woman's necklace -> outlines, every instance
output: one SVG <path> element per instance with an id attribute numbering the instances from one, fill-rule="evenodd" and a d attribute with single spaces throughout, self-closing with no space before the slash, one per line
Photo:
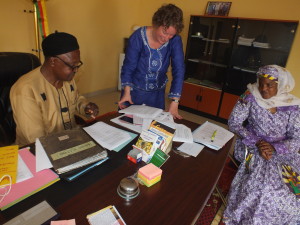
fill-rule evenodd
<path id="1" fill-rule="evenodd" d="M 273 114 L 275 114 L 277 112 L 277 108 L 275 107 L 271 108 L 270 108 L 267 110 Z"/>

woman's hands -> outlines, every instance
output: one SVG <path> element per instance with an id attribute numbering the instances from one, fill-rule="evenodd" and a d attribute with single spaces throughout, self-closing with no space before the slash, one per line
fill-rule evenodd
<path id="1" fill-rule="evenodd" d="M 265 141 L 261 140 L 257 142 L 256 145 L 262 158 L 267 159 L 265 160 L 270 160 L 272 157 L 275 151 L 275 148 L 269 143 Z"/>
<path id="2" fill-rule="evenodd" d="M 176 102 L 172 101 L 169 106 L 169 110 L 168 111 L 170 112 L 174 119 L 181 119 L 183 118 L 180 114 L 179 116 L 178 109 L 179 102 Z"/>
<path id="3" fill-rule="evenodd" d="M 130 104 L 134 104 L 131 98 L 130 92 L 131 88 L 130 86 L 125 86 L 123 95 L 119 102 L 118 101 L 118 106 L 121 110 L 122 109 L 126 108 L 126 105 L 122 103 L 129 102 Z"/>
<path id="4" fill-rule="evenodd" d="M 95 119 L 95 118 L 98 114 L 99 113 L 99 109 L 97 105 L 94 103 L 91 102 L 87 104 L 84 110 L 86 115 L 94 119 Z"/>

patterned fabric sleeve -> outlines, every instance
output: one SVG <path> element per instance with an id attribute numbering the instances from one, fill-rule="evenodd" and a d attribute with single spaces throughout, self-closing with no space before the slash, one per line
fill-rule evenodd
<path id="1" fill-rule="evenodd" d="M 181 37 L 177 34 L 170 43 L 171 43 L 171 55 L 172 75 L 173 79 L 171 85 L 169 96 L 169 98 L 177 97 L 180 98 L 181 94 L 184 77 L 185 70 L 184 59 L 183 49 Z"/>
<path id="2" fill-rule="evenodd" d="M 137 30 L 131 35 L 131 36 L 128 41 L 128 44 L 124 61 L 121 72 L 121 85 L 123 89 L 126 85 L 127 86 L 133 87 L 133 83 L 132 81 L 133 75 L 137 67 L 138 61 L 140 57 L 142 45 L 142 41 L 140 36 L 141 28 Z"/>
<path id="3" fill-rule="evenodd" d="M 280 154 L 297 153 L 300 149 L 300 112 L 298 108 L 296 111 L 292 111 L 290 115 L 289 121 L 287 129 L 287 134 L 285 135 L 288 137 L 284 140 L 279 142 L 273 143 L 272 144 L 278 154 Z"/>
<path id="4" fill-rule="evenodd" d="M 242 143 L 251 148 L 255 147 L 256 142 L 260 140 L 260 138 L 258 137 L 243 126 L 244 121 L 246 121 L 249 115 L 250 107 L 251 109 L 253 98 L 252 100 L 252 95 L 251 95 L 247 93 L 245 95 L 241 96 L 241 97 L 236 104 L 232 112 L 228 121 L 228 125 L 230 130 L 236 134 L 242 139 Z"/>

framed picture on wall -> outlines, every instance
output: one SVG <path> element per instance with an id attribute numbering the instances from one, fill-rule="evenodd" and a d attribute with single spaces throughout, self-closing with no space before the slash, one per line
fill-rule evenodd
<path id="1" fill-rule="evenodd" d="M 225 2 L 209 1 L 206 8 L 205 15 L 211 15 L 224 16 L 228 16 L 231 5 L 232 2 Z"/>

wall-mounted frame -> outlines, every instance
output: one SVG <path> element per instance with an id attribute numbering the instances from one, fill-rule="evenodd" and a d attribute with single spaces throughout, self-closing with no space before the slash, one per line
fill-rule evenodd
<path id="1" fill-rule="evenodd" d="M 232 2 L 225 2 L 213 1 L 209 1 L 206 8 L 205 15 L 211 15 L 224 16 L 228 16 L 231 5 Z"/>

